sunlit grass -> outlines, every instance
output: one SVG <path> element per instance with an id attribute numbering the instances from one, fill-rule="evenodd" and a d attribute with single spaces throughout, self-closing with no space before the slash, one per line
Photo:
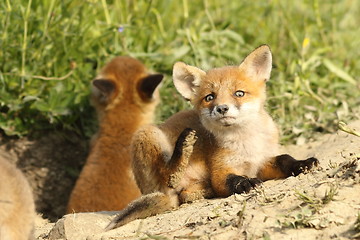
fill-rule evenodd
<path id="1" fill-rule="evenodd" d="M 359 83 L 360 67 L 358 63 L 360 8 L 359 1 L 320 1 L 316 0 L 300 1 L 218 1 L 214 0 L 192 1 L 187 0 L 171 1 L 141 1 L 121 0 L 117 1 L 93 0 L 84 1 L 74 0 L 53 0 L 11 1 L 7 0 L 0 3 L 0 37 L 1 41 L 0 58 L 0 127 L 8 134 L 25 134 L 35 129 L 69 128 L 85 135 L 91 135 L 92 112 L 88 102 L 89 83 L 101 66 L 112 57 L 118 55 L 128 55 L 138 58 L 154 71 L 165 73 L 166 77 L 161 93 L 163 101 L 159 107 L 158 116 L 159 121 L 182 109 L 189 107 L 174 90 L 171 80 L 172 65 L 178 60 L 206 69 L 231 64 L 239 64 L 248 53 L 260 44 L 266 43 L 271 47 L 274 57 L 274 68 L 268 90 L 268 109 L 279 124 L 285 142 L 312 135 L 314 131 L 330 131 L 336 127 L 339 120 L 347 120 L 355 116 L 354 107 L 360 104 Z"/>

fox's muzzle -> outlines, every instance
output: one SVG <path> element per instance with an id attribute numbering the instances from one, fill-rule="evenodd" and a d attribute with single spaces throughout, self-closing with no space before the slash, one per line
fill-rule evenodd
<path id="1" fill-rule="evenodd" d="M 219 105 L 215 107 L 215 111 L 218 113 L 223 115 L 228 112 L 229 108 L 226 104 L 222 104 L 224 105 Z"/>

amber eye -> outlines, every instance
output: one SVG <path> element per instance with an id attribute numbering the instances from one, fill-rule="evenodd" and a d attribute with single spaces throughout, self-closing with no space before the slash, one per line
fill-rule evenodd
<path id="1" fill-rule="evenodd" d="M 209 94 L 204 98 L 206 102 L 210 102 L 210 101 L 214 100 L 215 97 L 214 94 Z"/>
<path id="2" fill-rule="evenodd" d="M 244 93 L 246 92 L 240 90 L 236 91 L 234 95 L 237 97 L 242 97 L 246 94 Z"/>

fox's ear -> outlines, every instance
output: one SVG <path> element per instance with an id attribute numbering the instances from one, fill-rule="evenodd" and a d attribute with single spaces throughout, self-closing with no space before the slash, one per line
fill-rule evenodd
<path id="1" fill-rule="evenodd" d="M 152 74 L 143 78 L 139 83 L 138 87 L 138 91 L 143 100 L 148 100 L 152 99 L 154 91 L 158 86 L 162 80 L 163 79 L 163 75 L 161 74 Z"/>
<path id="2" fill-rule="evenodd" d="M 194 97 L 194 94 L 196 87 L 199 87 L 201 80 L 206 74 L 203 70 L 186 64 L 182 62 L 176 62 L 173 68 L 173 81 L 175 86 L 178 91 L 185 99 L 190 100 Z"/>
<path id="3" fill-rule="evenodd" d="M 111 80 L 105 79 L 97 79 L 93 80 L 93 82 L 94 87 L 96 87 L 102 94 L 106 95 L 110 95 L 115 89 L 115 85 Z"/>
<path id="4" fill-rule="evenodd" d="M 106 79 L 96 79 L 92 81 L 93 87 L 93 92 L 94 96 L 98 99 L 99 102 L 104 104 L 105 103 L 109 100 L 111 95 L 115 90 L 115 85 L 113 81 Z"/>
<path id="5" fill-rule="evenodd" d="M 249 77 L 251 77 L 256 80 L 262 80 L 267 81 L 269 80 L 272 67 L 272 55 L 269 46 L 265 45 L 261 45 L 248 55 L 240 65 L 239 68 L 245 71 Z"/>

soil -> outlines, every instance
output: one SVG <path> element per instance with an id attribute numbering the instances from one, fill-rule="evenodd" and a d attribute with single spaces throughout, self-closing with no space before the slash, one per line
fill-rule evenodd
<path id="1" fill-rule="evenodd" d="M 299 145 L 284 146 L 283 152 L 289 153 L 299 159 L 314 156 L 320 160 L 320 167 L 305 174 L 281 180 L 273 180 L 265 182 L 247 194 L 236 194 L 227 198 L 203 200 L 190 204 L 183 204 L 179 209 L 142 220 L 136 220 L 117 229 L 107 232 L 102 231 L 114 216 L 114 213 L 101 213 L 93 215 L 85 221 L 82 215 L 68 214 L 62 219 L 71 218 L 76 229 L 86 229 L 73 240 L 82 239 L 104 240 L 117 239 L 360 239 L 360 138 L 342 131 L 321 136 L 315 141 Z M 37 239 L 58 239 L 66 237 L 52 238 L 50 232 L 56 220 L 64 214 L 67 200 L 78 173 L 86 158 L 88 147 L 87 141 L 75 136 L 67 137 L 52 133 L 35 140 L 27 138 L 19 139 L 1 139 L 0 155 L 5 155 L 22 169 L 33 187 L 38 213 L 35 235 Z M 360 119 L 348 125 L 360 133 Z"/>
<path id="2" fill-rule="evenodd" d="M 65 209 L 71 190 L 82 167 L 86 159 L 88 148 L 88 140 L 80 138 L 77 134 L 69 132 L 64 133 L 54 132 L 41 133 L 41 138 L 33 138 L 29 137 L 19 138 L 10 138 L 0 134 L 0 154 L 18 166 L 23 172 L 29 181 L 33 191 L 37 211 L 45 218 L 51 221 L 55 221 L 65 214 Z"/>

